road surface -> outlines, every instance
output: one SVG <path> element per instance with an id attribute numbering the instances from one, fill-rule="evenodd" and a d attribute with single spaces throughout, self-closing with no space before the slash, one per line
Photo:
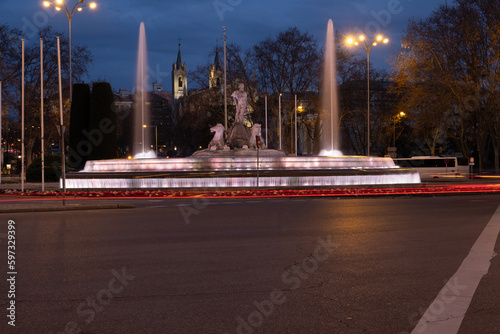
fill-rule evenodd
<path id="1" fill-rule="evenodd" d="M 424 333 L 428 328 L 414 328 L 447 283 L 450 291 L 434 311 L 434 315 L 444 315 L 466 295 L 461 275 L 458 281 L 452 279 L 489 223 L 500 204 L 500 195 L 476 196 L 337 199 L 333 198 L 269 199 L 192 199 L 174 200 L 170 199 L 118 200 L 110 202 L 134 204 L 137 208 L 112 210 L 0 214 L 0 273 L 5 278 L 0 285 L 1 333 L 79 333 L 83 334 L 142 333 Z M 459 333 L 500 333 L 500 257 L 493 257 L 487 275 L 478 279 L 479 285 L 471 296 Z M 8 275 L 7 257 L 8 225 L 15 228 L 15 275 Z M 9 325 L 9 309 L 11 301 L 15 302 L 15 327 Z M 15 297 L 9 296 L 14 281 Z M 458 332 L 450 327 L 448 333 Z M 500 244 L 496 239 L 495 252 Z"/>

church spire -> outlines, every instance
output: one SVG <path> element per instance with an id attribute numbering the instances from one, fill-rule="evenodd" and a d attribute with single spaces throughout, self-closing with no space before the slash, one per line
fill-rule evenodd
<path id="1" fill-rule="evenodd" d="M 176 64 L 178 69 L 180 69 L 182 66 L 181 49 L 181 47 L 180 38 L 179 40 L 178 49 L 179 47 L 178 54 Z"/>
<path id="2" fill-rule="evenodd" d="M 213 65 L 215 70 L 222 70 L 221 63 L 219 56 L 219 48 L 217 45 L 216 49 L 214 63 Z"/>
<path id="3" fill-rule="evenodd" d="M 219 49 L 218 44 L 215 49 L 215 54 L 214 63 L 210 66 L 209 87 L 209 88 L 220 87 L 222 83 L 223 72 L 221 63 L 219 55 Z"/>
<path id="4" fill-rule="evenodd" d="M 178 54 L 176 62 L 172 66 L 172 87 L 174 102 L 174 109 L 177 108 L 176 104 L 180 98 L 187 95 L 187 75 L 186 64 L 182 62 L 181 51 L 181 40 L 179 40 L 178 48 L 179 46 Z"/>

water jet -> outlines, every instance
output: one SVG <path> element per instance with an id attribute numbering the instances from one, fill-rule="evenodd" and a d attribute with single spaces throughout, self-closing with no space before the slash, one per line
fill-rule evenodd
<path id="1" fill-rule="evenodd" d="M 134 108 L 134 125 L 133 129 L 134 137 L 134 143 L 133 148 L 134 158 L 151 157 L 147 153 L 150 149 L 151 138 L 144 125 L 148 124 L 150 119 L 149 108 L 146 102 L 148 98 L 148 86 L 147 55 L 147 48 L 145 26 L 143 22 L 141 22 L 139 32 L 139 39 L 137 61 L 137 66 L 135 90 Z"/>

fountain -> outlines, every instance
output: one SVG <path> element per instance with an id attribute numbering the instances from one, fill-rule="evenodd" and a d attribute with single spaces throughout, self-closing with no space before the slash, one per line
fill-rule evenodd
<path id="1" fill-rule="evenodd" d="M 281 151 L 258 146 L 261 129 L 260 124 L 254 124 L 251 129 L 245 125 L 244 118 L 248 114 L 247 95 L 242 84 L 232 95 L 236 108 L 235 121 L 228 130 L 219 124 L 211 128 L 214 137 L 207 148 L 196 152 L 190 157 L 167 159 L 148 158 L 146 150 L 148 140 L 143 127 L 148 121 L 147 109 L 144 103 L 147 86 L 145 82 L 146 51 L 144 25 L 141 24 L 138 67 L 138 82 L 136 91 L 139 119 L 135 121 L 140 127 L 140 138 L 135 141 L 141 143 L 139 159 L 122 159 L 87 161 L 83 171 L 67 175 L 66 188 L 71 189 L 178 188 L 212 188 L 279 187 L 317 187 L 421 183 L 419 173 L 413 170 L 398 168 L 390 158 L 351 156 L 343 156 L 339 149 L 339 129 L 336 81 L 336 68 L 333 24 L 330 19 L 328 23 L 322 103 L 323 114 L 321 155 L 317 156 L 287 156 Z"/>
<path id="2" fill-rule="evenodd" d="M 149 108 L 146 103 L 147 97 L 148 80 L 147 63 L 147 49 L 145 29 L 144 23 L 142 21 L 140 25 L 137 62 L 136 83 L 135 89 L 134 112 L 134 125 L 133 129 L 134 139 L 133 151 L 135 159 L 152 158 L 156 157 L 150 147 L 151 139 L 148 131 L 146 131 L 147 124 L 149 121 Z"/>
<path id="3" fill-rule="evenodd" d="M 338 121 L 339 117 L 338 110 L 338 99 L 336 62 L 335 41 L 333 22 L 331 19 L 328 21 L 325 50 L 325 61 L 324 66 L 322 86 L 321 109 L 323 113 L 321 137 L 321 147 L 320 156 L 342 156 L 339 147 L 339 125 Z"/>

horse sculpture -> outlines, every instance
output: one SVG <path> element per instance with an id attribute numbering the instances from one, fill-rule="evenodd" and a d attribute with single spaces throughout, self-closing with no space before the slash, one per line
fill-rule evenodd
<path id="1" fill-rule="evenodd" d="M 208 146 L 209 150 L 223 150 L 226 144 L 233 148 L 244 148 L 257 149 L 256 139 L 256 135 L 261 137 L 261 124 L 255 123 L 252 128 L 248 128 L 241 124 L 236 125 L 230 129 L 230 133 L 228 137 L 227 143 L 224 142 L 224 127 L 220 123 L 210 128 L 211 133 L 215 133 L 213 138 L 210 142 Z"/>
<path id="2" fill-rule="evenodd" d="M 215 133 L 213 138 L 210 142 L 208 146 L 209 149 L 214 150 L 222 150 L 224 147 L 224 128 L 222 124 L 218 123 L 218 124 L 210 128 L 211 132 Z"/>
<path id="3" fill-rule="evenodd" d="M 255 123 L 250 130 L 250 134 L 249 143 L 250 143 L 249 148 L 253 149 L 257 149 L 256 139 L 256 135 L 257 136 L 261 137 L 261 124 Z M 262 144 L 261 143 L 261 148 L 264 148 Z"/>

